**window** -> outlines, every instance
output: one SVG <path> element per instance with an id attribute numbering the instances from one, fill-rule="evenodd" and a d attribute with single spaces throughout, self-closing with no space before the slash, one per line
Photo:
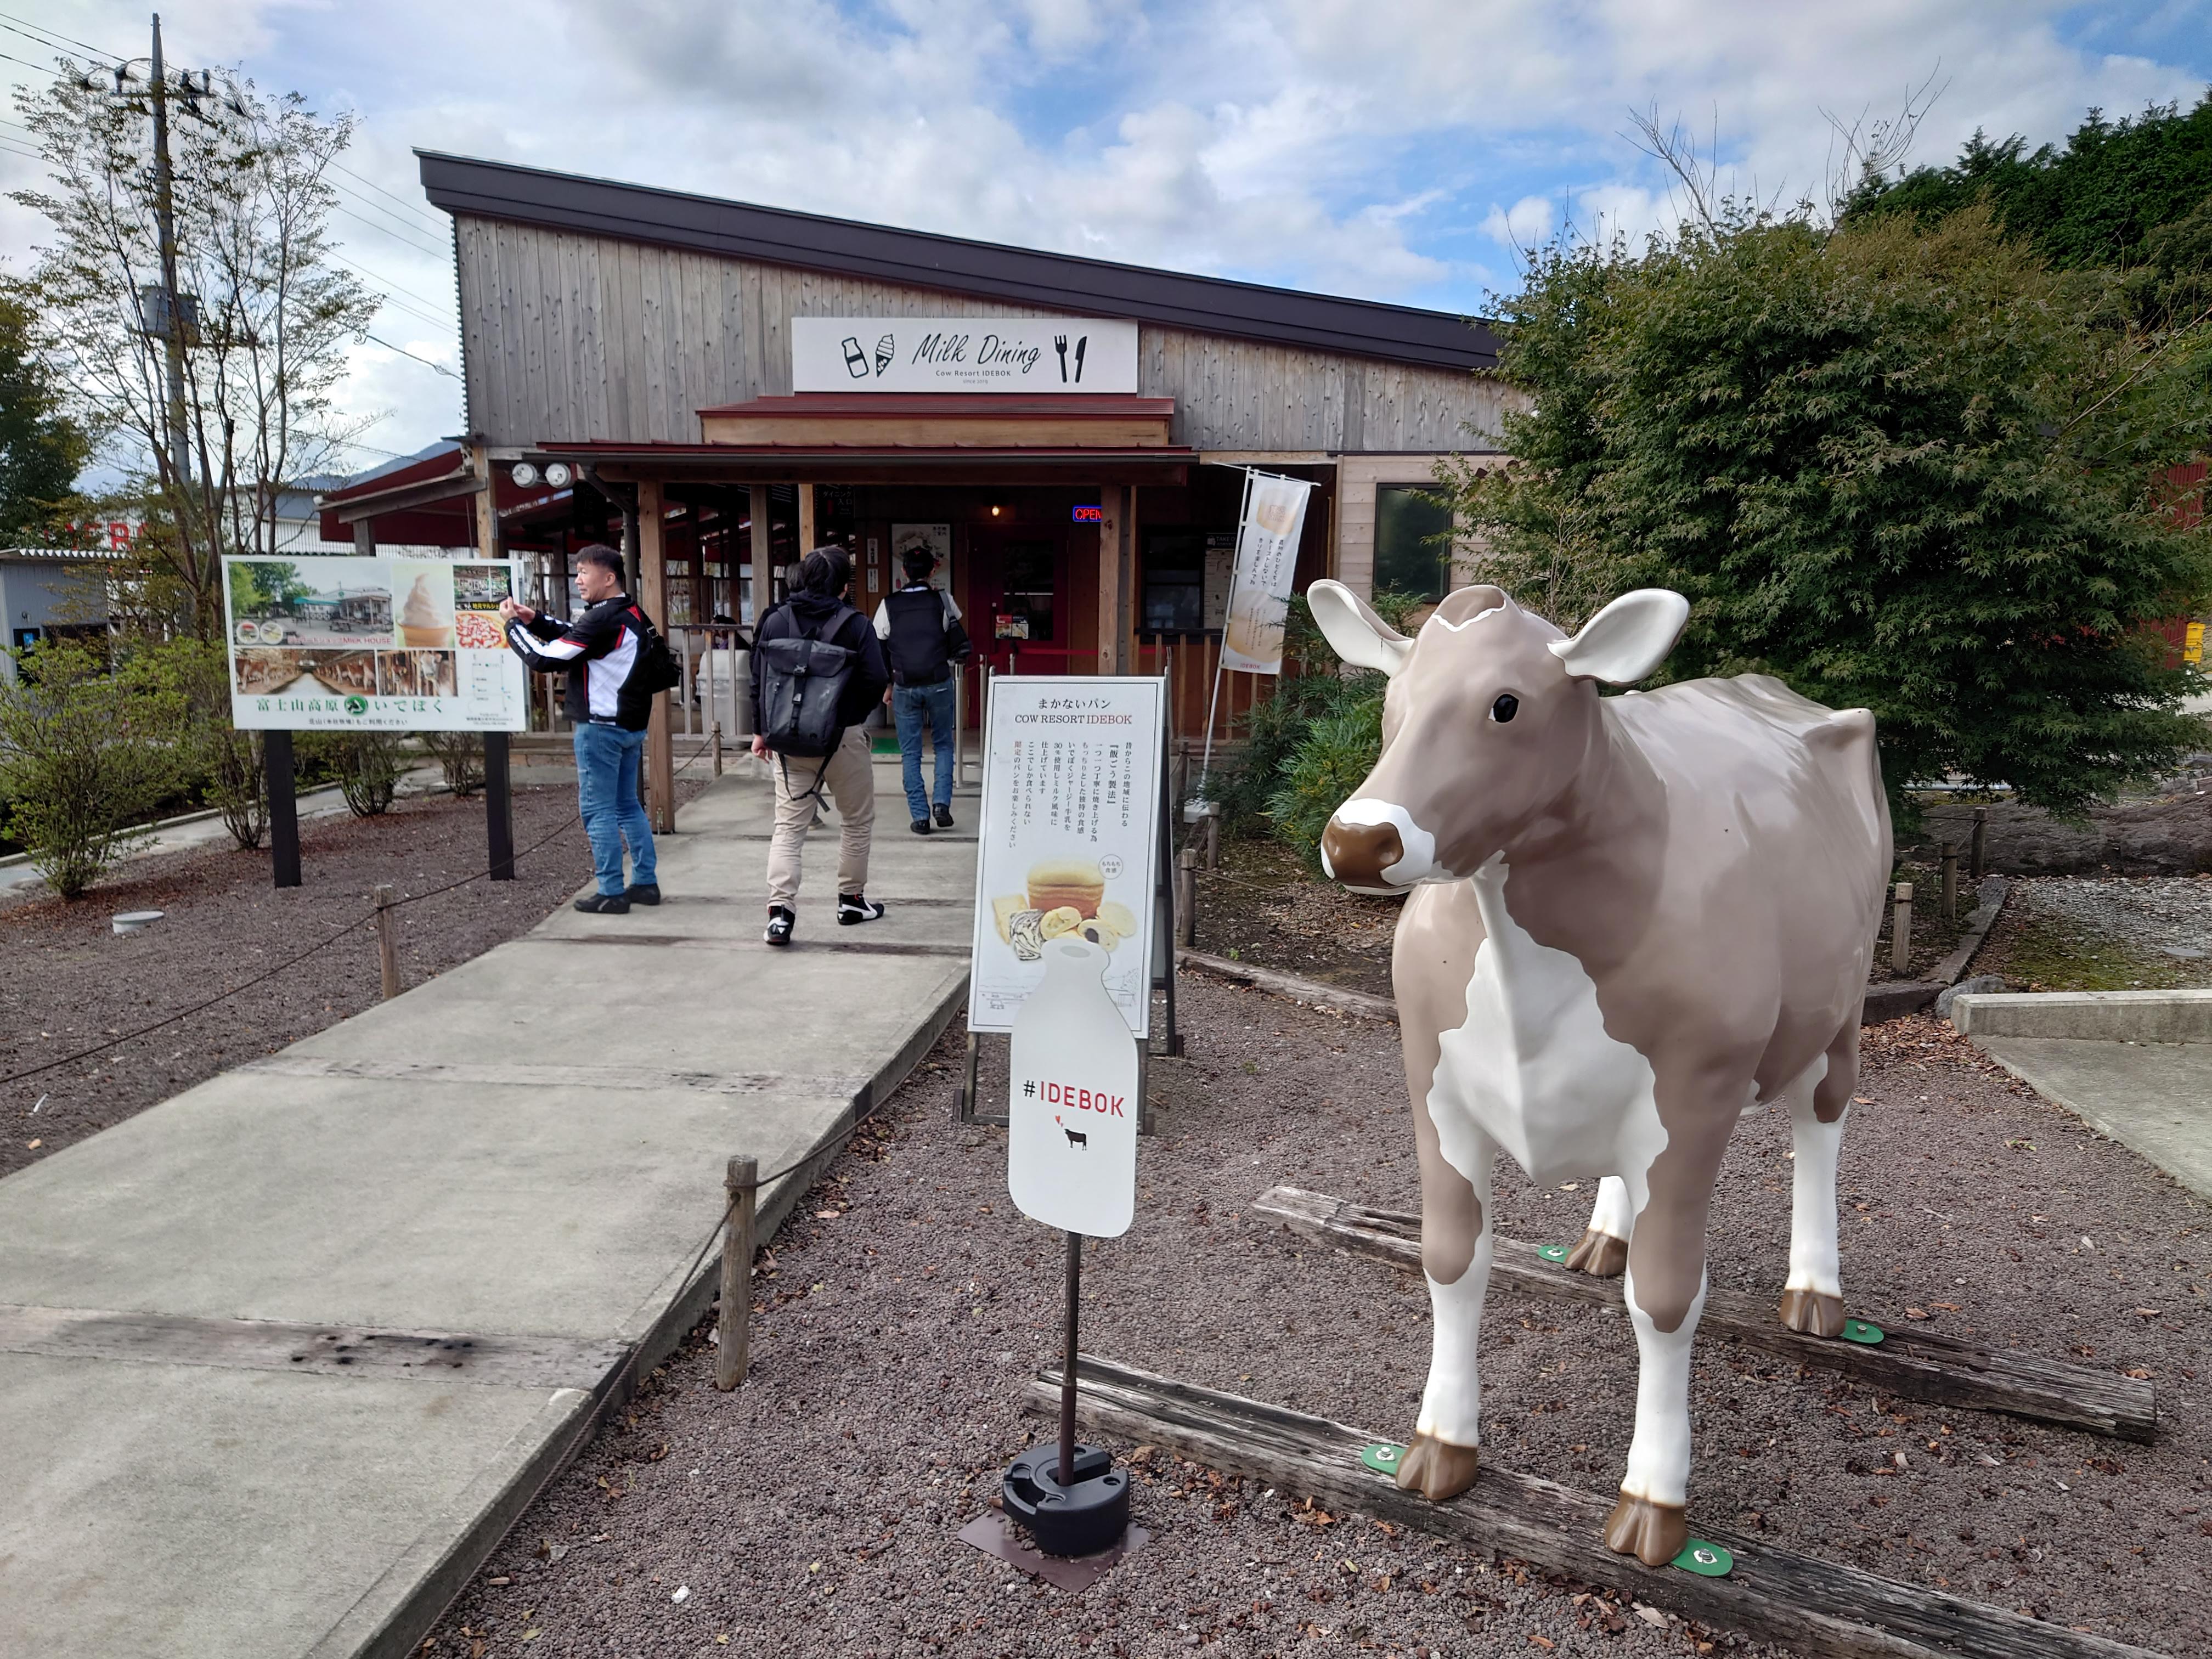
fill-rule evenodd
<path id="1" fill-rule="evenodd" d="M 1376 506 L 1373 589 L 1418 595 L 1429 599 L 1440 599 L 1449 589 L 1452 518 L 1449 509 L 1431 500 L 1433 485 L 1378 485 Z"/>

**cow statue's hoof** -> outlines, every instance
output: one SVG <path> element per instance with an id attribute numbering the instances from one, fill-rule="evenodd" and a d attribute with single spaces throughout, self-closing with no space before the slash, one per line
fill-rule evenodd
<path id="1" fill-rule="evenodd" d="M 1792 1330 L 1824 1338 L 1839 1337 L 1845 1324 L 1844 1308 L 1841 1297 L 1804 1288 L 1785 1289 L 1778 1309 L 1781 1323 Z"/>
<path id="2" fill-rule="evenodd" d="M 1599 1277 L 1616 1277 L 1622 1274 L 1627 1263 L 1628 1241 L 1602 1231 L 1586 1230 L 1565 1261 L 1566 1268 Z"/>
<path id="3" fill-rule="evenodd" d="M 1607 1547 L 1619 1554 L 1633 1555 L 1648 1566 L 1657 1567 L 1671 1563 L 1687 1542 L 1686 1513 L 1683 1507 L 1656 1503 L 1623 1492 L 1607 1520 L 1603 1538 Z"/>
<path id="4" fill-rule="evenodd" d="M 1416 1433 L 1401 1462 L 1395 1480 L 1401 1491 L 1416 1492 L 1433 1502 L 1445 1502 L 1468 1491 L 1474 1483 L 1478 1474 L 1479 1448 L 1452 1445 L 1425 1433 Z"/>

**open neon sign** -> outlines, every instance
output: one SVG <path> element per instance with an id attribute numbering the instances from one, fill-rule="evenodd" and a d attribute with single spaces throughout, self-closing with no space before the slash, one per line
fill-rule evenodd
<path id="1" fill-rule="evenodd" d="M 1077 505 L 1072 507 L 1072 521 L 1078 523 L 1102 523 L 1103 517 L 1103 505 Z"/>

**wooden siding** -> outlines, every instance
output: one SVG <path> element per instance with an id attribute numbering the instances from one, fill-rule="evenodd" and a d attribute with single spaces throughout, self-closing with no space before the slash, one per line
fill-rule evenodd
<path id="1" fill-rule="evenodd" d="M 787 322 L 793 316 L 1042 315 L 1048 310 L 958 295 L 463 216 L 456 227 L 469 424 L 496 448 L 562 441 L 700 441 L 698 410 L 791 391 Z M 1139 329 L 1139 393 L 1176 399 L 1173 441 L 1211 451 L 1437 453 L 1495 447 L 1503 390 L 1461 369 L 1431 369 L 1146 325 Z"/>

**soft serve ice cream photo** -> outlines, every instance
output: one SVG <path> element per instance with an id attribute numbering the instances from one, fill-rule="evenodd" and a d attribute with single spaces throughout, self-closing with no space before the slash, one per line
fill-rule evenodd
<path id="1" fill-rule="evenodd" d="M 398 596 L 395 624 L 398 644 L 415 648 L 449 648 L 454 645 L 453 575 L 450 565 L 394 560 L 392 572 L 394 593 Z"/>

